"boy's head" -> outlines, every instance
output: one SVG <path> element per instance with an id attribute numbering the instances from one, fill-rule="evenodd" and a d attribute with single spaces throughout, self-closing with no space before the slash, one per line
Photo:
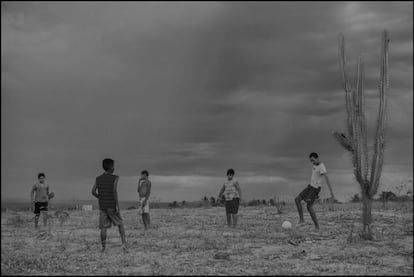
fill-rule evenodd
<path id="1" fill-rule="evenodd" d="M 147 170 L 143 170 L 142 172 L 141 170 L 141 177 L 144 178 L 148 178 L 149 174 Z"/>
<path id="2" fill-rule="evenodd" d="M 103 167 L 103 169 L 107 172 L 111 172 L 111 174 L 114 170 L 114 160 L 107 158 L 108 159 L 104 159 L 102 163 Z"/>
<path id="3" fill-rule="evenodd" d="M 227 176 L 230 181 L 233 177 L 235 173 L 236 172 L 232 169 L 228 169 L 227 172 Z"/>
<path id="4" fill-rule="evenodd" d="M 43 183 L 45 179 L 45 174 L 43 173 L 39 173 L 38 175 L 38 179 L 40 183 Z"/>
<path id="5" fill-rule="evenodd" d="M 315 165 L 318 165 L 319 163 L 319 158 L 317 153 L 313 152 L 311 154 L 310 152 L 309 158 L 311 163 Z"/>

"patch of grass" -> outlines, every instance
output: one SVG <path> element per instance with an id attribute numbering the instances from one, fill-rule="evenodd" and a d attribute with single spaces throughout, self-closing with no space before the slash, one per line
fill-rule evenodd
<path id="1" fill-rule="evenodd" d="M 7 224 L 11 225 L 15 227 L 19 227 L 25 224 L 26 222 L 26 221 L 21 215 L 17 214 L 12 216 L 7 219 Z"/>
<path id="2" fill-rule="evenodd" d="M 258 274 L 277 275 L 285 273 L 289 275 L 318 275 L 322 274 L 351 275 L 382 275 L 387 269 L 386 274 L 403 275 L 413 274 L 412 259 L 412 213 L 393 204 L 385 211 L 375 210 L 373 229 L 375 240 L 367 242 L 358 237 L 361 230 L 361 206 L 357 205 L 333 205 L 334 211 L 319 206 L 317 214 L 322 230 L 314 233 L 312 225 L 286 231 L 280 227 L 284 220 L 292 221 L 298 217 L 295 205 L 287 205 L 282 217 L 274 210 L 265 210 L 261 207 L 242 207 L 239 212 L 239 225 L 237 229 L 227 228 L 223 207 L 180 209 L 157 209 L 151 211 L 151 220 L 155 227 L 144 232 L 142 223 L 134 210 L 121 210 L 124 221 L 129 252 L 122 251 L 118 228 L 108 228 L 107 251 L 100 254 L 100 235 L 97 212 L 70 211 L 70 220 L 61 226 L 56 216 L 54 224 L 50 224 L 50 229 L 40 230 L 46 234 L 44 239 L 37 238 L 32 223 L 24 220 L 29 213 L 2 213 L 2 258 L 1 262 L 2 274 L 19 275 L 149 275 L 153 274 L 168 275 L 254 275 Z M 217 252 L 230 253 L 229 260 L 213 259 Z M 399 259 L 398 263 L 382 264 L 388 259 Z M 292 258 L 303 250 L 305 254 L 299 258 Z M 309 215 L 305 215 L 305 222 L 311 221 Z M 294 241 L 296 245 L 288 243 L 288 239 Z M 311 257 L 323 257 L 317 259 Z"/>

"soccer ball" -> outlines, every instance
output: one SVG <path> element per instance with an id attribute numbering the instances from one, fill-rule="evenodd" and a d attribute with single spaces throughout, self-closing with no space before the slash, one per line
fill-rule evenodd
<path id="1" fill-rule="evenodd" d="M 284 221 L 282 224 L 282 228 L 287 229 L 291 229 L 292 228 L 292 224 L 288 221 Z"/>

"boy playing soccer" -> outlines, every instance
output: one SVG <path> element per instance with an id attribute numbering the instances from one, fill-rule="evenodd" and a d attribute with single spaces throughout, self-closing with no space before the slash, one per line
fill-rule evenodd
<path id="1" fill-rule="evenodd" d="M 107 228 L 111 228 L 112 224 L 118 226 L 122 242 L 123 250 L 126 251 L 125 232 L 122 219 L 120 213 L 117 190 L 117 185 L 119 177 L 116 175 L 112 174 L 114 171 L 114 161 L 111 159 L 103 159 L 103 165 L 104 173 L 97 177 L 94 185 L 92 189 L 92 195 L 98 198 L 99 208 L 99 227 L 101 230 L 101 234 L 102 252 L 104 252 L 106 246 Z"/>
<path id="2" fill-rule="evenodd" d="M 319 193 L 321 189 L 322 181 L 323 176 L 328 186 L 331 193 L 331 198 L 334 199 L 334 195 L 329 181 L 326 168 L 324 164 L 319 161 L 318 154 L 313 151 L 309 156 L 311 164 L 313 164 L 310 184 L 295 198 L 295 202 L 299 213 L 300 220 L 298 225 L 303 225 L 304 221 L 303 212 L 301 202 L 303 199 L 307 204 L 307 209 L 309 212 L 314 223 L 316 229 L 319 230 L 319 225 L 317 220 L 316 215 L 313 209 L 313 204 Z"/>
<path id="3" fill-rule="evenodd" d="M 43 173 L 39 173 L 38 176 L 38 182 L 36 183 L 32 186 L 31 195 L 31 202 L 33 206 L 34 204 L 35 224 L 35 229 L 39 228 L 38 227 L 38 222 L 40 217 L 40 213 L 42 213 L 44 226 L 47 226 L 48 212 L 47 214 L 48 208 L 48 200 L 54 196 L 49 192 L 49 185 L 44 183 L 45 179 L 45 174 Z"/>
<path id="4" fill-rule="evenodd" d="M 138 186 L 137 188 L 139 196 L 138 204 L 139 208 L 139 213 L 141 213 L 141 216 L 144 224 L 145 230 L 147 230 L 150 224 L 149 205 L 149 198 L 151 191 L 151 185 L 152 185 L 149 179 L 148 178 L 149 174 L 147 170 L 143 170 L 141 173 L 141 177 L 138 182 Z"/>
<path id="5" fill-rule="evenodd" d="M 222 199 L 221 198 L 224 193 L 225 203 L 227 223 L 228 227 L 231 227 L 231 223 L 233 220 L 233 228 L 236 228 L 237 224 L 237 215 L 240 201 L 241 197 L 241 190 L 239 184 L 237 180 L 233 178 L 235 173 L 233 169 L 229 169 L 227 172 L 227 181 L 223 185 L 218 195 L 218 199 Z"/>

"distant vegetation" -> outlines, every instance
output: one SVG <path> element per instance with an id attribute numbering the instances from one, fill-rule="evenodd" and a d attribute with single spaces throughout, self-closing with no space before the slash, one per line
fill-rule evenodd
<path id="1" fill-rule="evenodd" d="M 413 196 L 410 190 L 404 195 L 396 195 L 394 192 L 390 191 L 382 191 L 374 201 L 389 202 L 396 202 L 413 201 Z M 356 194 L 351 198 L 350 202 L 355 203 L 362 202 L 360 194 Z"/>
<path id="2" fill-rule="evenodd" d="M 213 196 L 205 196 L 197 201 L 188 201 L 184 200 L 180 201 L 175 200 L 171 202 L 151 201 L 150 206 L 151 209 L 170 209 L 177 208 L 224 207 L 224 199 L 217 199 Z M 57 210 L 81 210 L 83 205 L 92 205 L 95 211 L 98 207 L 97 200 L 76 200 L 60 201 L 53 200 L 50 204 L 50 209 Z M 397 194 L 391 191 L 382 191 L 373 201 L 390 202 L 396 202 L 413 201 L 413 197 L 412 190 L 408 189 L 406 194 L 401 195 L 401 185 L 396 187 L 397 191 Z M 239 205 L 243 207 L 260 206 L 271 206 L 276 207 L 278 213 L 282 213 L 288 203 L 288 202 L 279 200 L 277 197 L 267 199 L 259 199 L 243 200 Z M 6 209 L 17 211 L 28 211 L 31 206 L 29 201 L 13 201 L 5 200 L 1 202 L 1 212 L 8 210 Z M 123 209 L 130 210 L 137 209 L 137 201 L 120 201 L 120 208 Z M 349 200 L 350 203 L 357 203 L 361 202 L 361 198 L 360 194 L 354 194 Z M 317 199 L 314 204 L 322 204 L 330 202 L 330 199 Z M 334 203 L 340 203 L 336 199 Z M 408 187 L 405 185 L 404 190 Z"/>

